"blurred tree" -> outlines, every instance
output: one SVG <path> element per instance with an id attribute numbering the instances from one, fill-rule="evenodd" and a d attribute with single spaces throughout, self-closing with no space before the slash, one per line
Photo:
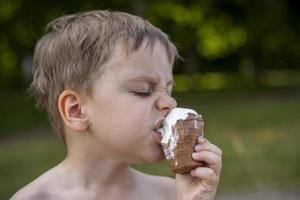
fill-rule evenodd
<path id="1" fill-rule="evenodd" d="M 184 60 L 176 69 L 175 73 L 190 73 L 212 71 L 238 71 L 244 76 L 260 82 L 260 74 L 266 69 L 295 69 L 299 70 L 300 42 L 299 34 L 300 30 L 299 19 L 299 0 L 274 0 L 256 1 L 246 0 L 242 1 L 236 0 L 168 0 L 164 1 L 152 0 L 119 0 L 103 1 L 89 0 L 83 1 L 77 0 L 73 1 L 65 0 L 46 0 L 42 1 L 32 0 L 0 0 L 0 23 L 1 27 L 0 40 L 0 88 L 20 88 L 24 82 L 23 73 L 28 73 L 28 60 L 31 56 L 36 40 L 43 34 L 43 27 L 52 19 L 63 14 L 71 13 L 82 10 L 99 9 L 109 9 L 125 11 L 143 16 L 164 31 L 168 33 L 178 46 Z"/>
<path id="2" fill-rule="evenodd" d="M 166 28 L 171 34 L 183 50 L 183 57 L 188 59 L 179 72 L 197 72 L 202 71 L 229 70 L 240 71 L 242 75 L 254 79 L 259 85 L 261 72 L 268 69 L 299 69 L 300 43 L 298 35 L 299 33 L 299 24 L 295 18 L 299 19 L 299 4 L 297 1 L 269 0 L 259 2 L 248 0 L 243 1 L 233 0 L 210 0 L 206 1 L 195 0 L 185 1 L 185 3 L 181 1 L 148 1 L 151 5 L 148 15 L 151 19 L 161 27 Z M 295 11 L 290 12 L 291 8 Z"/>
<path id="3" fill-rule="evenodd" d="M 249 0 L 247 1 L 237 1 L 244 9 L 245 16 L 243 22 L 245 28 L 248 34 L 248 41 L 240 53 L 240 70 L 244 73 L 251 72 L 259 85 L 260 81 L 260 76 L 263 71 L 267 69 L 283 69 L 288 68 L 292 69 L 296 68 L 300 69 L 298 58 L 300 55 L 300 41 L 298 36 L 299 28 L 297 28 L 291 23 L 291 19 L 295 17 L 299 18 L 299 16 L 294 15 L 290 17 L 289 4 L 287 1 L 279 1 L 281 0 L 274 1 L 268 0 L 258 3 L 252 3 L 254 2 Z M 253 70 L 249 69 L 249 62 L 252 63 Z"/>

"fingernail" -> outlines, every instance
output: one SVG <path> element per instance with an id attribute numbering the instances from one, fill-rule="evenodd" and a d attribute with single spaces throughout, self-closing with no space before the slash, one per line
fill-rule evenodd
<path id="1" fill-rule="evenodd" d="M 192 156 L 195 160 L 198 156 L 198 154 L 194 152 L 193 151 Z"/>
<path id="2" fill-rule="evenodd" d="M 193 176 L 195 176 L 195 170 L 193 170 L 189 173 Z"/>
<path id="3" fill-rule="evenodd" d="M 200 143 L 204 143 L 206 141 L 205 138 L 201 137 L 200 136 L 199 141 Z"/>

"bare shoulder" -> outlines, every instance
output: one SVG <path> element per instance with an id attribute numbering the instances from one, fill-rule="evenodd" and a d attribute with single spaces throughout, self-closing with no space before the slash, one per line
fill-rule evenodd
<path id="1" fill-rule="evenodd" d="M 12 196 L 10 200 L 39 200 L 37 199 L 49 200 L 54 199 L 53 195 L 51 195 L 50 188 L 55 190 L 54 184 L 55 185 L 54 181 L 52 181 L 56 178 L 53 176 L 53 172 L 50 170 L 36 179 L 32 182 L 22 188 Z"/>
<path id="2" fill-rule="evenodd" d="M 175 181 L 173 178 L 162 176 L 157 176 L 146 174 L 142 174 L 143 183 L 145 190 L 144 189 L 145 192 L 143 193 L 148 193 L 152 198 L 153 199 L 161 200 L 166 199 L 176 199 L 176 192 L 175 185 Z"/>
<path id="3" fill-rule="evenodd" d="M 12 196 L 10 200 L 34 200 L 43 199 L 47 200 L 49 199 L 46 191 L 40 190 L 40 187 L 36 184 L 34 182 L 27 185 L 21 189 L 16 193 Z"/>

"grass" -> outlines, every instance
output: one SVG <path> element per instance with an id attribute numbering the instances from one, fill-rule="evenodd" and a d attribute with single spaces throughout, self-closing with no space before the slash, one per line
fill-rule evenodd
<path id="1" fill-rule="evenodd" d="M 300 136 L 299 132 L 300 128 L 299 116 L 300 110 L 300 94 L 296 94 L 297 89 L 293 90 L 225 91 L 178 93 L 174 95 L 180 106 L 191 107 L 202 113 L 205 120 L 205 134 L 208 139 L 222 148 L 224 153 L 223 160 L 223 170 L 219 188 L 220 192 L 250 190 L 272 189 L 276 188 L 287 189 L 300 187 Z M 6 95 L 6 100 L 1 105 L 1 109 L 5 108 L 2 114 L 6 119 L 0 121 L 1 130 L 5 130 L 5 134 L 1 134 L 0 153 L 0 199 L 7 199 L 18 189 L 26 184 L 63 159 L 65 152 L 64 148 L 60 141 L 50 133 L 49 128 L 36 128 L 35 123 L 40 123 L 45 126 L 46 116 L 33 110 L 32 102 L 24 101 L 24 95 Z M 174 176 L 169 171 L 164 161 L 163 163 L 134 166 L 138 169 L 151 174 Z M 36 134 L 44 129 L 46 133 Z M 10 131 L 16 133 L 11 136 L 8 134 Z M 14 107 L 14 112 L 9 111 Z M 26 126 L 23 131 L 22 125 Z"/>

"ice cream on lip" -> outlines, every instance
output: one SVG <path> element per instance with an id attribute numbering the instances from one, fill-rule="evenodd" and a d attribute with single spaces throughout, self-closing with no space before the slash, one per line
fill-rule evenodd
<path id="1" fill-rule="evenodd" d="M 188 113 L 197 114 L 198 113 L 191 109 L 179 108 L 173 108 L 169 113 L 163 125 L 164 125 L 160 130 L 161 133 L 163 137 L 162 141 L 162 144 L 167 144 L 168 142 L 168 141 L 172 135 L 172 126 L 174 126 L 177 121 L 178 120 L 182 119 L 183 120 L 187 118 L 188 117 Z"/>
<path id="2" fill-rule="evenodd" d="M 162 136 L 162 138 L 161 142 L 162 146 L 166 146 L 170 141 L 169 148 L 170 152 L 165 152 L 166 157 L 167 159 L 171 159 L 175 156 L 174 155 L 172 150 L 176 147 L 176 138 L 171 138 L 174 137 L 174 134 L 172 134 L 172 128 L 176 123 L 177 121 L 181 119 L 183 120 L 187 118 L 188 117 L 188 113 L 191 113 L 197 115 L 197 112 L 191 109 L 181 108 L 175 108 L 171 110 L 168 115 L 164 122 L 163 127 L 159 130 Z"/>
<path id="3" fill-rule="evenodd" d="M 204 132 L 204 124 L 202 116 L 195 111 L 191 109 L 181 108 L 173 108 L 169 113 L 163 124 L 163 127 L 158 131 L 161 133 L 162 137 L 161 143 L 165 156 L 168 161 L 170 169 L 175 173 L 187 173 L 192 169 L 199 166 L 203 166 L 203 163 L 194 161 L 191 155 L 194 150 L 194 148 L 196 141 L 199 136 L 203 136 Z"/>

